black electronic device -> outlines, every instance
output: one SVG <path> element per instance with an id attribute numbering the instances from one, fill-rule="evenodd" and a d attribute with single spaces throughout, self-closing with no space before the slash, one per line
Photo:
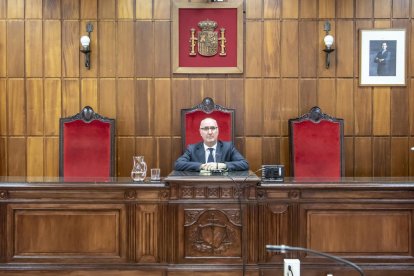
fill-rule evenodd
<path id="1" fill-rule="evenodd" d="M 267 182 L 283 182 L 285 173 L 284 165 L 262 165 L 262 181 Z"/>

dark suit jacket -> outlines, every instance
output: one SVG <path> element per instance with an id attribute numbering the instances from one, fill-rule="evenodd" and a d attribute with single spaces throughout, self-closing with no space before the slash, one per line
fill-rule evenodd
<path id="1" fill-rule="evenodd" d="M 225 163 L 229 171 L 235 171 L 248 170 L 249 168 L 248 162 L 243 157 L 237 150 L 232 143 L 226 142 L 218 141 L 216 151 L 216 161 L 219 163 Z M 175 165 L 175 170 L 180 171 L 200 171 L 201 164 L 205 163 L 205 152 L 203 142 L 195 144 L 189 145 L 183 155 L 176 160 Z"/>

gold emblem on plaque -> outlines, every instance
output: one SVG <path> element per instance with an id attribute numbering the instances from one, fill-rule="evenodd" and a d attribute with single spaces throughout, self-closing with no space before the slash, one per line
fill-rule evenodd
<path id="1" fill-rule="evenodd" d="M 220 28 L 220 38 L 217 31 L 215 31 L 218 25 L 217 22 L 208 19 L 199 22 L 198 26 L 201 30 L 196 35 L 196 29 L 191 27 L 190 32 L 190 40 L 189 38 L 190 45 L 190 49 L 189 56 L 197 56 L 196 49 L 200 55 L 208 57 L 216 55 L 218 52 L 220 46 L 220 56 L 226 56 L 226 47 L 225 28 Z"/>

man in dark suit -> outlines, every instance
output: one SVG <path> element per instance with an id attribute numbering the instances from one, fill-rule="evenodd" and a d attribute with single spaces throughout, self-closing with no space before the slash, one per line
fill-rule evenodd
<path id="1" fill-rule="evenodd" d="M 389 63 L 391 55 L 389 50 L 387 49 L 387 45 L 388 46 L 386 42 L 383 42 L 382 45 L 381 49 L 377 54 L 374 60 L 375 63 L 377 63 L 377 75 L 380 76 L 386 76 L 390 75 L 388 71 L 390 65 Z"/>
<path id="2" fill-rule="evenodd" d="M 194 171 L 207 170 L 209 171 L 218 169 L 221 170 L 235 171 L 248 170 L 249 168 L 248 162 L 243 157 L 237 150 L 231 142 L 223 142 L 218 140 L 219 129 L 216 120 L 209 118 L 203 119 L 200 124 L 200 134 L 204 141 L 196 144 L 189 145 L 183 155 L 176 160 L 175 165 L 175 170 L 180 171 Z"/>

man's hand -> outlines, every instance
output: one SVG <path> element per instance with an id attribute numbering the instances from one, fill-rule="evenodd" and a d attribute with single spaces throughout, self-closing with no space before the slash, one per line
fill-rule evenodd
<path id="1" fill-rule="evenodd" d="M 213 170 L 225 170 L 227 167 L 225 163 L 217 163 L 209 162 L 211 163 L 206 163 L 201 165 L 201 169 L 204 170 L 212 171 Z"/>

